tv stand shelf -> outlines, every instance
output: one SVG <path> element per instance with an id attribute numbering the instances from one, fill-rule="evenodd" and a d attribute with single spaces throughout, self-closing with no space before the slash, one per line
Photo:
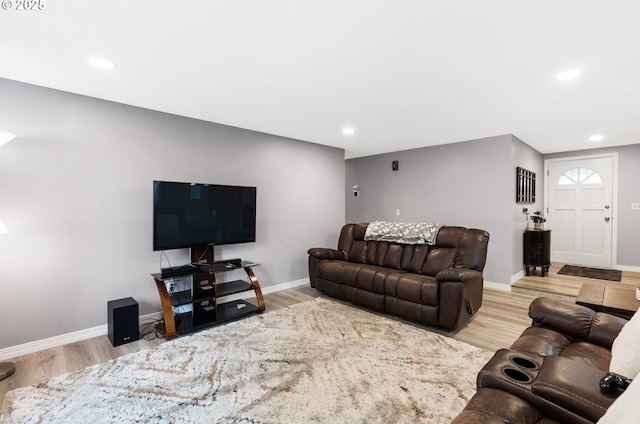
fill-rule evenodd
<path id="1" fill-rule="evenodd" d="M 167 339 L 175 338 L 178 334 L 183 334 L 203 328 L 239 319 L 265 310 L 264 300 L 259 283 L 253 271 L 253 267 L 260 265 L 252 262 L 242 261 L 239 266 L 233 266 L 222 269 L 212 267 L 202 266 L 199 271 L 194 269 L 193 273 L 176 277 L 169 277 L 163 278 L 161 273 L 151 274 L 155 281 L 163 309 L 164 323 L 158 324 L 155 329 Z M 250 281 L 236 280 L 220 283 L 216 282 L 216 274 L 232 272 L 243 268 Z M 221 298 L 254 290 L 257 302 L 257 306 L 242 300 L 219 302 Z"/>

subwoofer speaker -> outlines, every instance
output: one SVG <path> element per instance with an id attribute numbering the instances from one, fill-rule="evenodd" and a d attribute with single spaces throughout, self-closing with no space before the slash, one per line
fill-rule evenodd
<path id="1" fill-rule="evenodd" d="M 138 304 L 132 297 L 121 299 L 108 302 L 108 337 L 114 347 L 134 341 L 139 340 L 139 309 Z"/>

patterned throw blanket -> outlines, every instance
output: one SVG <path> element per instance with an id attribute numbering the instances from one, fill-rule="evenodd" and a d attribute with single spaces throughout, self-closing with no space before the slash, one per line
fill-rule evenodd
<path id="1" fill-rule="evenodd" d="M 434 245 L 438 234 L 439 229 L 444 226 L 436 223 L 408 223 L 380 221 L 373 221 L 368 226 L 365 235 L 365 240 L 370 241 L 381 241 L 408 244 L 423 244 Z"/>

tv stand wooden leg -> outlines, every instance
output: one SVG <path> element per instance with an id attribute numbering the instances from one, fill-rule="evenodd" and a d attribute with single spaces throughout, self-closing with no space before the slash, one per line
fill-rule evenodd
<path id="1" fill-rule="evenodd" d="M 170 298 L 166 288 L 165 283 L 161 280 L 154 278 L 158 291 L 161 302 L 164 317 L 165 325 L 165 338 L 168 340 L 176 337 L 176 328 Z"/>
<path id="2" fill-rule="evenodd" d="M 256 297 L 258 303 L 258 307 L 260 311 L 265 311 L 265 304 L 264 300 L 259 283 L 251 267 L 246 267 L 242 269 L 244 269 L 250 280 L 252 285 L 254 286 Z"/>

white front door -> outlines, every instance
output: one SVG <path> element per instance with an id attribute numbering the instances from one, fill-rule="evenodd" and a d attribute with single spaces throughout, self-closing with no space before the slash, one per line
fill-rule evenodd
<path id="1" fill-rule="evenodd" d="M 614 179 L 615 155 L 605 155 L 581 158 L 561 159 L 553 159 L 545 161 L 547 180 L 545 192 L 547 199 L 547 222 L 544 227 L 551 229 L 551 261 L 587 266 L 612 268 L 612 246 L 614 207 Z"/>

